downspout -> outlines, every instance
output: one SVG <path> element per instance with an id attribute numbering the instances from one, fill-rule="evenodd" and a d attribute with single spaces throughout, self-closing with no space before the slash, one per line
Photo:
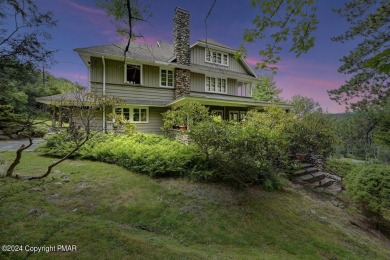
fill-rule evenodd
<path id="1" fill-rule="evenodd" d="M 103 91 L 102 89 L 103 98 L 105 97 L 106 91 L 106 75 L 105 64 L 105 60 L 104 56 L 102 56 L 103 72 Z M 103 133 L 106 133 L 106 115 L 105 106 L 103 103 Z"/>

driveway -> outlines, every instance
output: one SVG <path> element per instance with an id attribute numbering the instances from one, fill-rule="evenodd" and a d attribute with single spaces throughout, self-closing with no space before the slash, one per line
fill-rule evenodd
<path id="1" fill-rule="evenodd" d="M 28 145 L 29 143 L 28 139 L 19 139 L 17 140 L 12 140 L 0 141 L 0 151 L 15 151 L 23 144 Z M 24 151 L 34 151 L 43 140 L 43 138 L 33 138 L 33 145 Z"/>

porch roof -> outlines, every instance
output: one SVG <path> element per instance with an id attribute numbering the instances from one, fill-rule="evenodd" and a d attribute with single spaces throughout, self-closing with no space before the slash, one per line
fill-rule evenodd
<path id="1" fill-rule="evenodd" d="M 177 99 L 167 105 L 174 107 L 178 107 L 182 105 L 188 101 L 196 101 L 204 105 L 220 106 L 241 107 L 245 107 L 260 108 L 264 107 L 268 105 L 274 104 L 282 108 L 287 110 L 292 108 L 293 106 L 285 103 L 281 103 L 262 101 L 258 101 L 253 99 L 249 97 L 240 97 L 224 95 L 209 93 L 196 93 L 192 92 L 189 96 L 185 96 L 181 98 Z"/>

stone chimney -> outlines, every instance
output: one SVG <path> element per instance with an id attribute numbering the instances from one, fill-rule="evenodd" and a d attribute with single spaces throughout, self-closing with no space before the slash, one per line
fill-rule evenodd
<path id="1" fill-rule="evenodd" d="M 173 24 L 174 25 L 173 40 L 174 53 L 176 57 L 177 64 L 190 66 L 190 15 L 188 11 L 180 8 L 176 7 L 174 15 Z M 190 71 L 186 69 L 175 68 L 175 98 L 179 98 L 190 94 Z"/>

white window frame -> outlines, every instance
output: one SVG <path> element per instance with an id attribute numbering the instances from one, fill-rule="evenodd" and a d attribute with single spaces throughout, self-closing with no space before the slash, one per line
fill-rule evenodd
<path id="1" fill-rule="evenodd" d="M 143 85 L 143 64 L 128 62 L 126 64 L 125 62 L 124 69 L 124 83 L 126 84 L 137 85 Z M 127 81 L 127 65 L 139 66 L 140 68 L 140 82 L 139 84 L 137 83 L 131 83 Z"/>
<path id="2" fill-rule="evenodd" d="M 132 123 L 140 124 L 149 123 L 149 107 L 143 106 L 118 106 L 113 108 L 114 111 L 112 112 L 117 115 L 120 115 L 116 113 L 116 109 L 119 108 L 121 108 L 121 115 L 123 118 L 123 110 L 124 108 L 128 108 L 129 110 L 129 121 Z M 146 109 L 146 121 L 135 121 L 133 120 L 134 114 L 134 109 Z"/>
<path id="3" fill-rule="evenodd" d="M 229 110 L 229 120 L 239 121 L 240 119 L 240 112 L 235 110 L 231 110 L 230 112 Z M 233 119 L 231 119 L 231 114 L 237 114 L 237 120 Z"/>
<path id="4" fill-rule="evenodd" d="M 220 116 L 222 120 L 224 117 L 224 111 L 222 110 L 211 110 L 211 115 L 216 116 Z M 220 115 L 217 114 L 220 113 Z"/>
<path id="5" fill-rule="evenodd" d="M 113 112 L 115 115 L 119 115 L 116 111 L 117 109 L 121 109 L 120 117 L 121 116 L 123 119 L 124 117 L 124 111 L 122 110 L 127 109 L 129 109 L 129 119 L 124 119 L 126 120 L 130 120 L 131 118 L 131 108 L 127 106 L 118 106 L 113 108 Z"/>
<path id="6" fill-rule="evenodd" d="M 207 75 L 205 75 L 205 92 L 214 93 L 223 94 L 227 94 L 228 86 L 228 82 L 227 78 L 223 78 Z M 218 79 L 220 80 L 224 80 L 225 82 L 225 90 L 224 92 L 220 91 L 217 91 Z M 209 90 L 208 91 L 207 83 L 207 78 L 214 79 L 215 84 L 214 88 L 216 89 L 213 91 L 211 89 Z"/>
<path id="7" fill-rule="evenodd" d="M 161 69 L 160 67 L 160 73 L 159 77 L 160 87 L 169 88 L 174 88 L 174 82 L 175 78 L 174 71 L 173 69 L 170 69 L 162 67 Z M 172 85 L 170 85 L 164 86 L 162 83 L 162 72 L 163 70 L 168 71 L 166 72 L 171 71 L 172 73 Z M 168 83 L 168 72 L 167 74 L 167 85 Z"/>
<path id="8" fill-rule="evenodd" d="M 130 122 L 133 123 L 141 124 L 145 123 L 149 123 L 149 107 L 139 106 L 132 106 L 131 109 Z M 134 109 L 146 109 L 146 121 L 135 121 L 133 120 L 134 114 Z"/>
<path id="9" fill-rule="evenodd" d="M 227 53 L 222 52 L 214 50 L 207 48 L 205 48 L 205 62 L 208 63 L 220 65 L 228 67 L 229 65 L 229 54 Z M 226 58 L 226 62 L 228 63 L 224 64 L 224 56 L 226 56 L 227 60 Z M 217 62 L 218 58 L 219 55 L 220 57 L 220 62 Z M 210 59 L 208 59 L 208 51 L 210 54 Z M 215 55 L 215 60 L 214 58 Z"/>

